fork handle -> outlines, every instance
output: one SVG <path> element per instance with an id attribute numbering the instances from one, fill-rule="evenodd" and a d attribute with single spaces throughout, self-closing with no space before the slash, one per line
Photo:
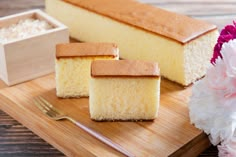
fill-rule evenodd
<path id="1" fill-rule="evenodd" d="M 120 152 L 126 156 L 130 157 L 134 157 L 136 156 L 130 153 L 130 152 L 123 148 L 119 145 L 115 143 L 108 138 L 97 132 L 96 132 L 80 123 L 69 117 L 66 118 L 75 124 L 83 130 L 96 138 L 104 143 L 108 145 L 114 149 Z"/>

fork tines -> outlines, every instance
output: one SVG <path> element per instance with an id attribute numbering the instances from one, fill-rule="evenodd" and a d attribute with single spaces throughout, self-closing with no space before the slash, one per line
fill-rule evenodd
<path id="1" fill-rule="evenodd" d="M 34 99 L 35 106 L 36 105 L 41 111 L 47 115 L 52 118 L 55 116 L 59 115 L 60 113 L 55 107 L 43 98 L 40 96 Z"/>

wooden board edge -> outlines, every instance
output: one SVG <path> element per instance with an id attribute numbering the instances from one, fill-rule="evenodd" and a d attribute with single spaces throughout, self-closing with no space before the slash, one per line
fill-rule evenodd
<path id="1" fill-rule="evenodd" d="M 183 146 L 178 150 L 170 155 L 169 157 L 187 157 L 191 156 L 192 157 L 196 157 L 202 153 L 204 151 L 211 146 L 211 144 L 209 140 L 207 135 L 203 132 L 199 135 L 193 140 L 189 142 Z"/>

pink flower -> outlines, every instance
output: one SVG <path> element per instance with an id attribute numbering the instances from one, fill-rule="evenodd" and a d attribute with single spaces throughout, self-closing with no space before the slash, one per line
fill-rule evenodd
<path id="1" fill-rule="evenodd" d="M 207 133 L 212 144 L 216 145 L 220 142 L 222 143 L 218 147 L 219 153 L 219 157 L 236 157 L 236 22 L 234 22 L 233 25 L 229 25 L 224 28 L 221 32 L 216 45 L 215 44 L 214 52 L 213 56 L 211 60 L 212 66 L 208 70 L 205 78 L 204 78 L 194 85 L 193 94 L 189 103 L 190 115 L 191 122 L 194 123 L 197 128 L 202 129 Z"/>
<path id="2" fill-rule="evenodd" d="M 220 51 L 223 57 L 223 59 L 219 57 L 215 60 L 215 62 L 214 66 L 210 67 L 207 72 L 206 77 L 208 85 L 211 89 L 218 90 L 223 90 L 224 92 L 224 96 L 227 102 L 232 102 L 232 100 L 228 101 L 227 99 L 232 99 L 233 96 L 235 100 L 236 94 L 236 40 L 231 40 L 228 42 L 223 44 L 221 51 Z M 231 103 L 225 103 L 228 104 L 233 104 Z"/>
<path id="3" fill-rule="evenodd" d="M 228 142 L 222 142 L 221 145 L 218 146 L 219 153 L 218 156 L 221 157 L 236 157 L 236 143 L 235 138 L 231 138 L 233 139 Z"/>
<path id="4" fill-rule="evenodd" d="M 228 151 L 226 147 L 218 145 L 220 146 L 217 147 L 219 151 L 218 156 L 221 157 L 235 157 L 236 155 L 236 154 L 233 154 Z"/>
<path id="5" fill-rule="evenodd" d="M 225 26 L 225 27 L 221 32 L 219 37 L 217 41 L 217 43 L 214 48 L 214 51 L 213 56 L 211 60 L 211 62 L 214 66 L 216 60 L 219 56 L 221 58 L 223 57 L 220 52 L 223 44 L 227 42 L 236 38 L 236 22 L 233 22 L 233 25 L 229 25 Z"/>

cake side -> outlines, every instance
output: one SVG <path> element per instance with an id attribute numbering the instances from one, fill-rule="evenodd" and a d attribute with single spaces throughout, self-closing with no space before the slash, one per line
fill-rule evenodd
<path id="1" fill-rule="evenodd" d="M 197 40 L 195 40 L 184 46 L 184 62 L 183 62 L 185 77 L 184 79 L 185 85 L 188 85 L 204 76 L 206 73 L 206 71 L 210 64 L 209 60 L 210 60 L 212 56 L 213 48 L 216 42 L 219 35 L 219 31 L 215 30 L 211 32 L 203 36 L 202 36 Z"/>
<path id="2" fill-rule="evenodd" d="M 77 6 L 88 10 L 104 16 L 108 17 L 123 23 L 154 33 L 171 39 L 184 44 L 212 30 L 216 29 L 215 25 L 207 23 L 207 22 L 191 18 L 184 15 L 179 14 L 168 11 L 155 7 L 132 0 L 99 0 L 101 1 L 93 0 L 63 0 L 63 1 Z"/>
<path id="3" fill-rule="evenodd" d="M 113 77 L 97 77 L 95 78 L 91 78 L 90 83 L 90 88 L 89 107 L 90 115 L 91 119 L 98 121 L 102 121 L 106 120 L 110 121 L 117 120 L 152 120 L 156 118 L 158 114 L 159 103 L 160 87 L 160 78 L 154 77 L 137 78 L 131 77 L 133 78 Z"/>
<path id="4" fill-rule="evenodd" d="M 115 57 L 119 56 L 119 50 L 116 45 L 117 44 L 111 43 L 68 43 L 64 44 L 57 44 L 56 47 L 56 56 L 57 58 L 68 57 L 74 57 L 81 56 L 79 57 L 86 56 L 110 56 L 115 58 Z"/>
<path id="5" fill-rule="evenodd" d="M 107 56 L 98 56 L 96 57 L 82 57 L 64 58 L 56 59 L 56 68 L 55 66 L 56 72 L 56 95 L 59 97 L 65 98 L 72 97 L 88 97 L 89 95 L 89 86 L 90 72 L 91 62 L 94 60 L 98 60 L 119 59 Z"/>
<path id="6" fill-rule="evenodd" d="M 93 61 L 91 65 L 91 75 L 92 77 L 117 76 L 122 76 L 137 77 L 141 76 L 142 77 L 159 77 L 160 75 L 160 71 L 157 63 L 153 62 L 142 61 L 134 60 L 120 60 L 116 61 L 112 60 L 96 60 L 98 61 Z"/>

